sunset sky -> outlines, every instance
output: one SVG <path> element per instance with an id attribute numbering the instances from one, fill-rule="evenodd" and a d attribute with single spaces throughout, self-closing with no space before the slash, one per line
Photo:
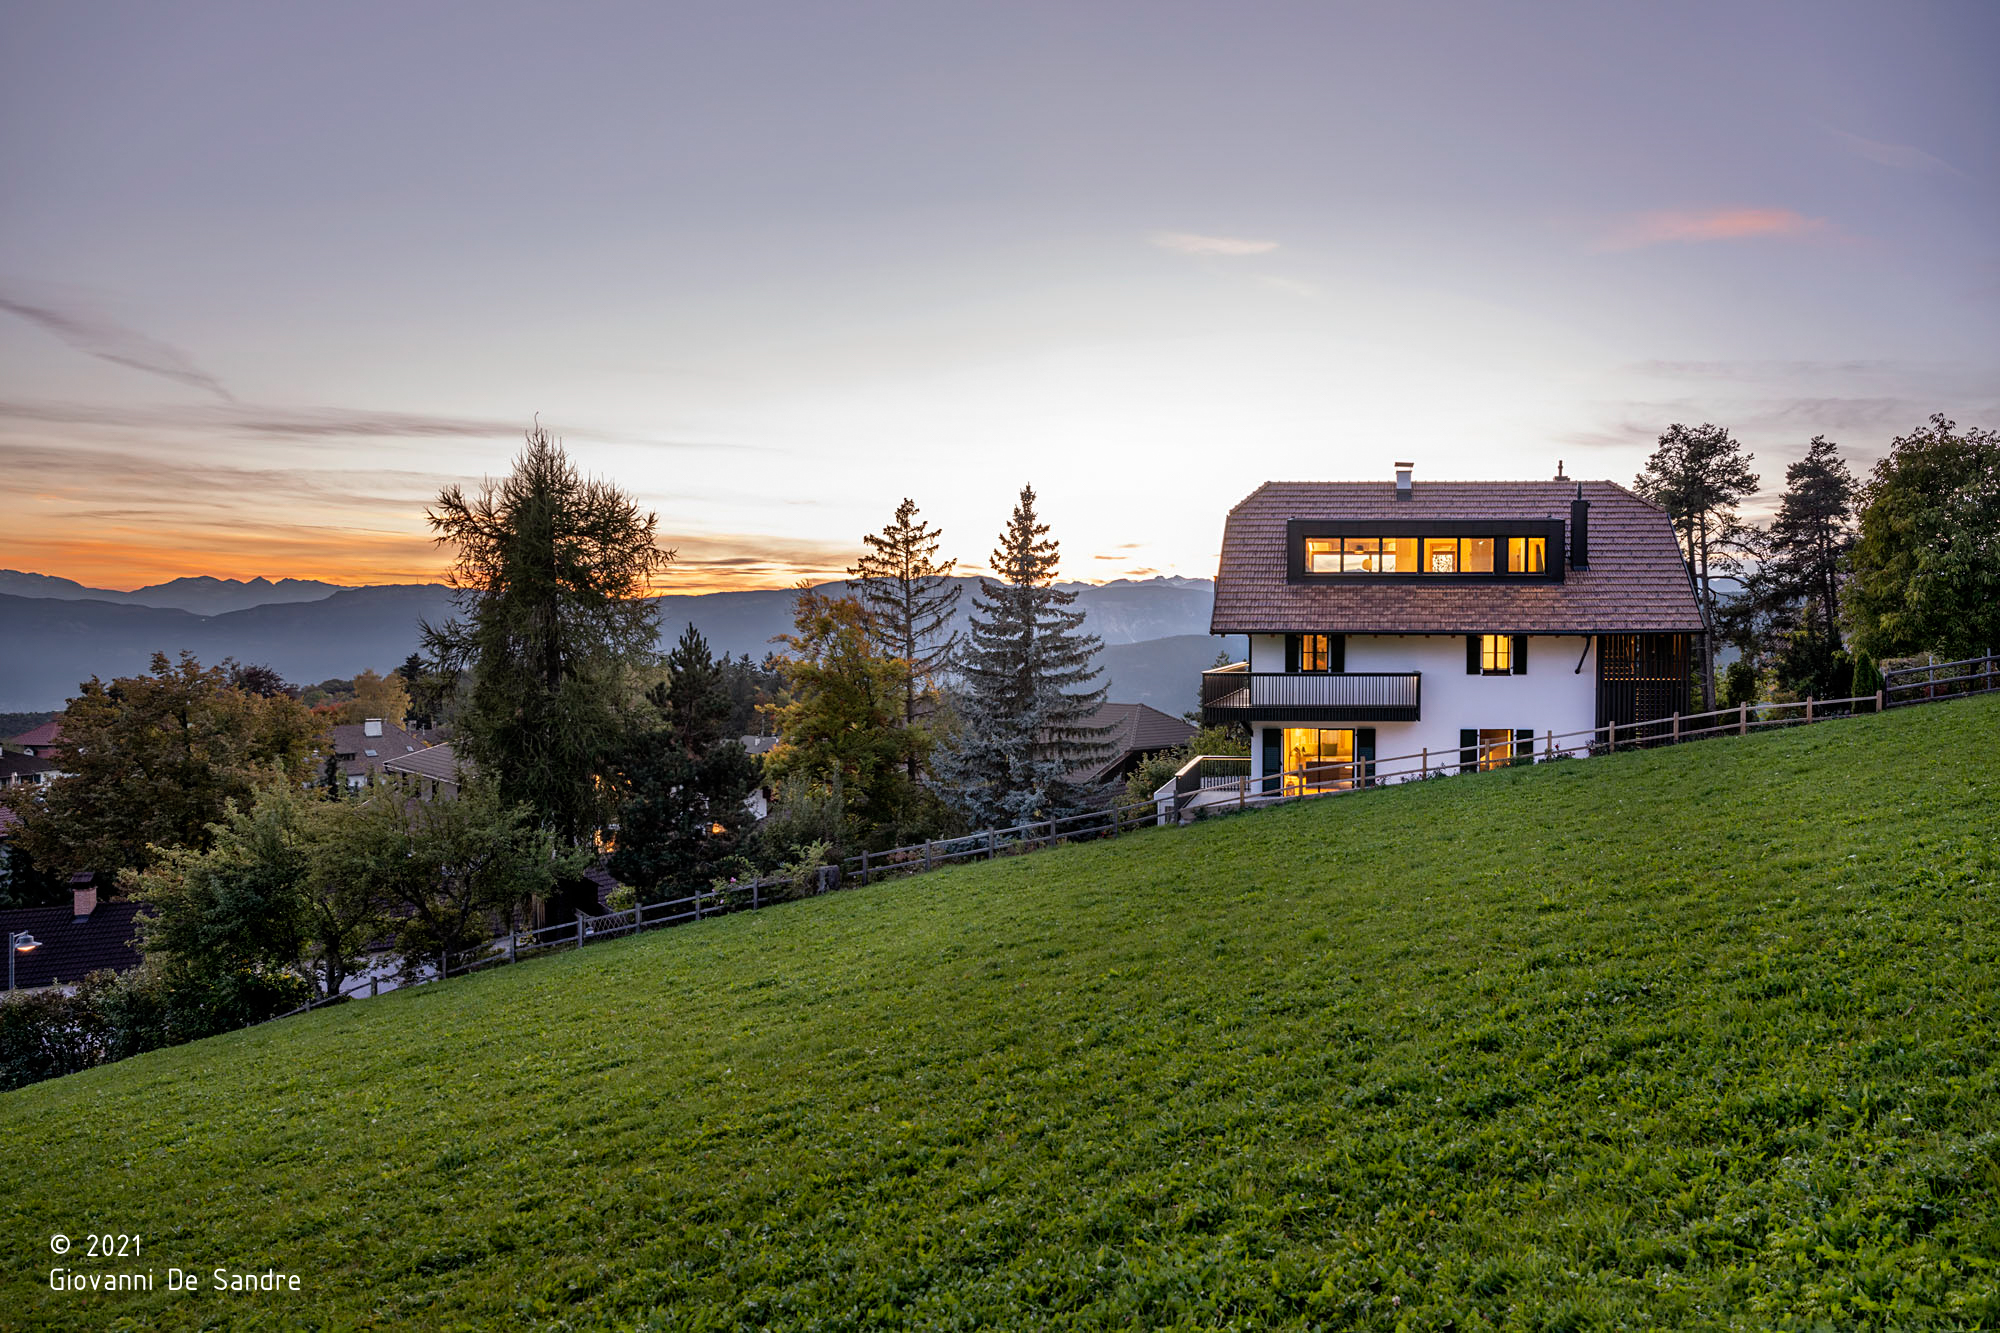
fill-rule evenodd
<path id="1" fill-rule="evenodd" d="M 2000 428 L 2000 4 L 1598 5 L 1062 4 L 7 4 L 0 30 L 0 564 L 123 589 L 188 573 L 380 583 L 438 576 L 421 511 L 442 484 L 502 472 L 537 412 L 585 470 L 613 478 L 658 512 L 681 592 L 835 575 L 906 494 L 946 533 L 946 554 L 982 564 L 1023 481 L 1035 484 L 1072 579 L 1212 574 L 1225 509 L 1264 479 L 1383 478 L 1405 457 L 1423 478 L 1631 477 L 1671 421 L 1725 423 L 1753 450 L 1769 491 L 1817 432 L 1838 441 L 1859 470 L 1932 412 Z"/>

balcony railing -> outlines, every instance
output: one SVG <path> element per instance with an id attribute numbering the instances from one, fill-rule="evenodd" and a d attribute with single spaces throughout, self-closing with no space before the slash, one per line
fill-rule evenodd
<path id="1" fill-rule="evenodd" d="M 1419 721 L 1421 673 L 1261 673 L 1249 671 L 1245 662 L 1203 672 L 1201 696 L 1204 723 L 1276 721 Z"/>

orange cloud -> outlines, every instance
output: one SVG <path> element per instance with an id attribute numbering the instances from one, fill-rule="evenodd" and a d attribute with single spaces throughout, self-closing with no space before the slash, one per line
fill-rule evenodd
<path id="1" fill-rule="evenodd" d="M 1597 251 L 1622 251 L 1669 243 L 1686 244 L 1770 237 L 1796 238 L 1831 234 L 1833 228 L 1823 219 L 1809 218 L 1793 210 L 1780 208 L 1739 208 L 1703 211 L 1652 211 L 1630 215 L 1618 221 L 1593 247 Z"/>

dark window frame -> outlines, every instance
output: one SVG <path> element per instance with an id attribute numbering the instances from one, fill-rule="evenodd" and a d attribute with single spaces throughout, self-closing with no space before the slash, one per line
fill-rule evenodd
<path id="1" fill-rule="evenodd" d="M 1287 583 L 1311 585 L 1450 585 L 1563 583 L 1567 561 L 1562 558 L 1566 530 L 1563 520 L 1435 520 L 1415 522 L 1380 520 L 1326 520 L 1294 519 L 1287 522 Z M 1495 565 L 1504 560 L 1509 537 L 1546 537 L 1547 566 L 1541 574 L 1498 569 L 1489 573 L 1432 574 L 1421 571 L 1386 573 L 1308 573 L 1305 556 L 1307 539 L 1348 537 L 1495 538 Z"/>

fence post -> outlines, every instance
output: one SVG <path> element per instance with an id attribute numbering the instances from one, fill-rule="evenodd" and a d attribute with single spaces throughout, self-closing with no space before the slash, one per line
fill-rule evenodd
<path id="1" fill-rule="evenodd" d="M 1545 743 L 1546 749 L 1545 759 L 1553 759 L 1554 755 L 1553 738 L 1553 733 L 1552 728 L 1547 731 L 1547 738 Z"/>
<path id="2" fill-rule="evenodd" d="M 375 999 L 378 995 L 379 978 L 371 976 L 370 983 L 370 997 Z"/>
<path id="3" fill-rule="evenodd" d="M 1239 813 L 1247 806 L 1247 785 L 1248 781 L 1247 776 L 1239 779 Z"/>
<path id="4" fill-rule="evenodd" d="M 931 840 L 927 840 L 924 848 L 925 852 L 924 863 L 925 870 L 928 872 L 933 868 L 933 852 L 934 842 Z"/>
<path id="5" fill-rule="evenodd" d="M 1739 736 L 1747 736 L 1747 702 L 1739 702 Z"/>
<path id="6" fill-rule="evenodd" d="M 997 836 L 995 830 L 989 828 L 986 833 L 988 860 L 994 859 L 997 855 Z"/>
<path id="7" fill-rule="evenodd" d="M 1677 712 L 1673 715 L 1672 722 L 1672 742 L 1676 744 L 1680 742 L 1681 736 L 1681 715 Z"/>
<path id="8" fill-rule="evenodd" d="M 1885 688 L 1878 688 L 1876 699 L 1875 711 L 1879 714 L 1884 711 L 1885 701 Z"/>
<path id="9" fill-rule="evenodd" d="M 448 969 L 449 955 L 448 950 L 441 951 L 440 960 L 440 980 L 448 976 Z"/>
<path id="10" fill-rule="evenodd" d="M 584 916 L 579 912 L 576 919 L 576 942 L 579 949 L 583 946 L 585 938 Z"/>
<path id="11" fill-rule="evenodd" d="M 865 847 L 861 855 L 861 867 L 860 871 L 861 881 L 864 886 L 869 882 L 869 852 Z"/>
<path id="12" fill-rule="evenodd" d="M 1814 722 L 1815 706 L 1815 697 L 1809 696 L 1806 705 L 1805 718 L 1808 724 Z"/>
<path id="13" fill-rule="evenodd" d="M 510 963 L 516 961 L 516 933 L 510 928 L 507 943 L 507 958 Z"/>
<path id="14" fill-rule="evenodd" d="M 1607 749 L 1609 753 L 1615 753 L 1617 744 L 1617 722 L 1613 718 L 1608 724 L 1608 744 Z"/>
<path id="15" fill-rule="evenodd" d="M 1428 778 L 1428 750 L 1426 746 L 1422 748 L 1422 753 L 1420 763 L 1420 776 L 1424 778 Z"/>

